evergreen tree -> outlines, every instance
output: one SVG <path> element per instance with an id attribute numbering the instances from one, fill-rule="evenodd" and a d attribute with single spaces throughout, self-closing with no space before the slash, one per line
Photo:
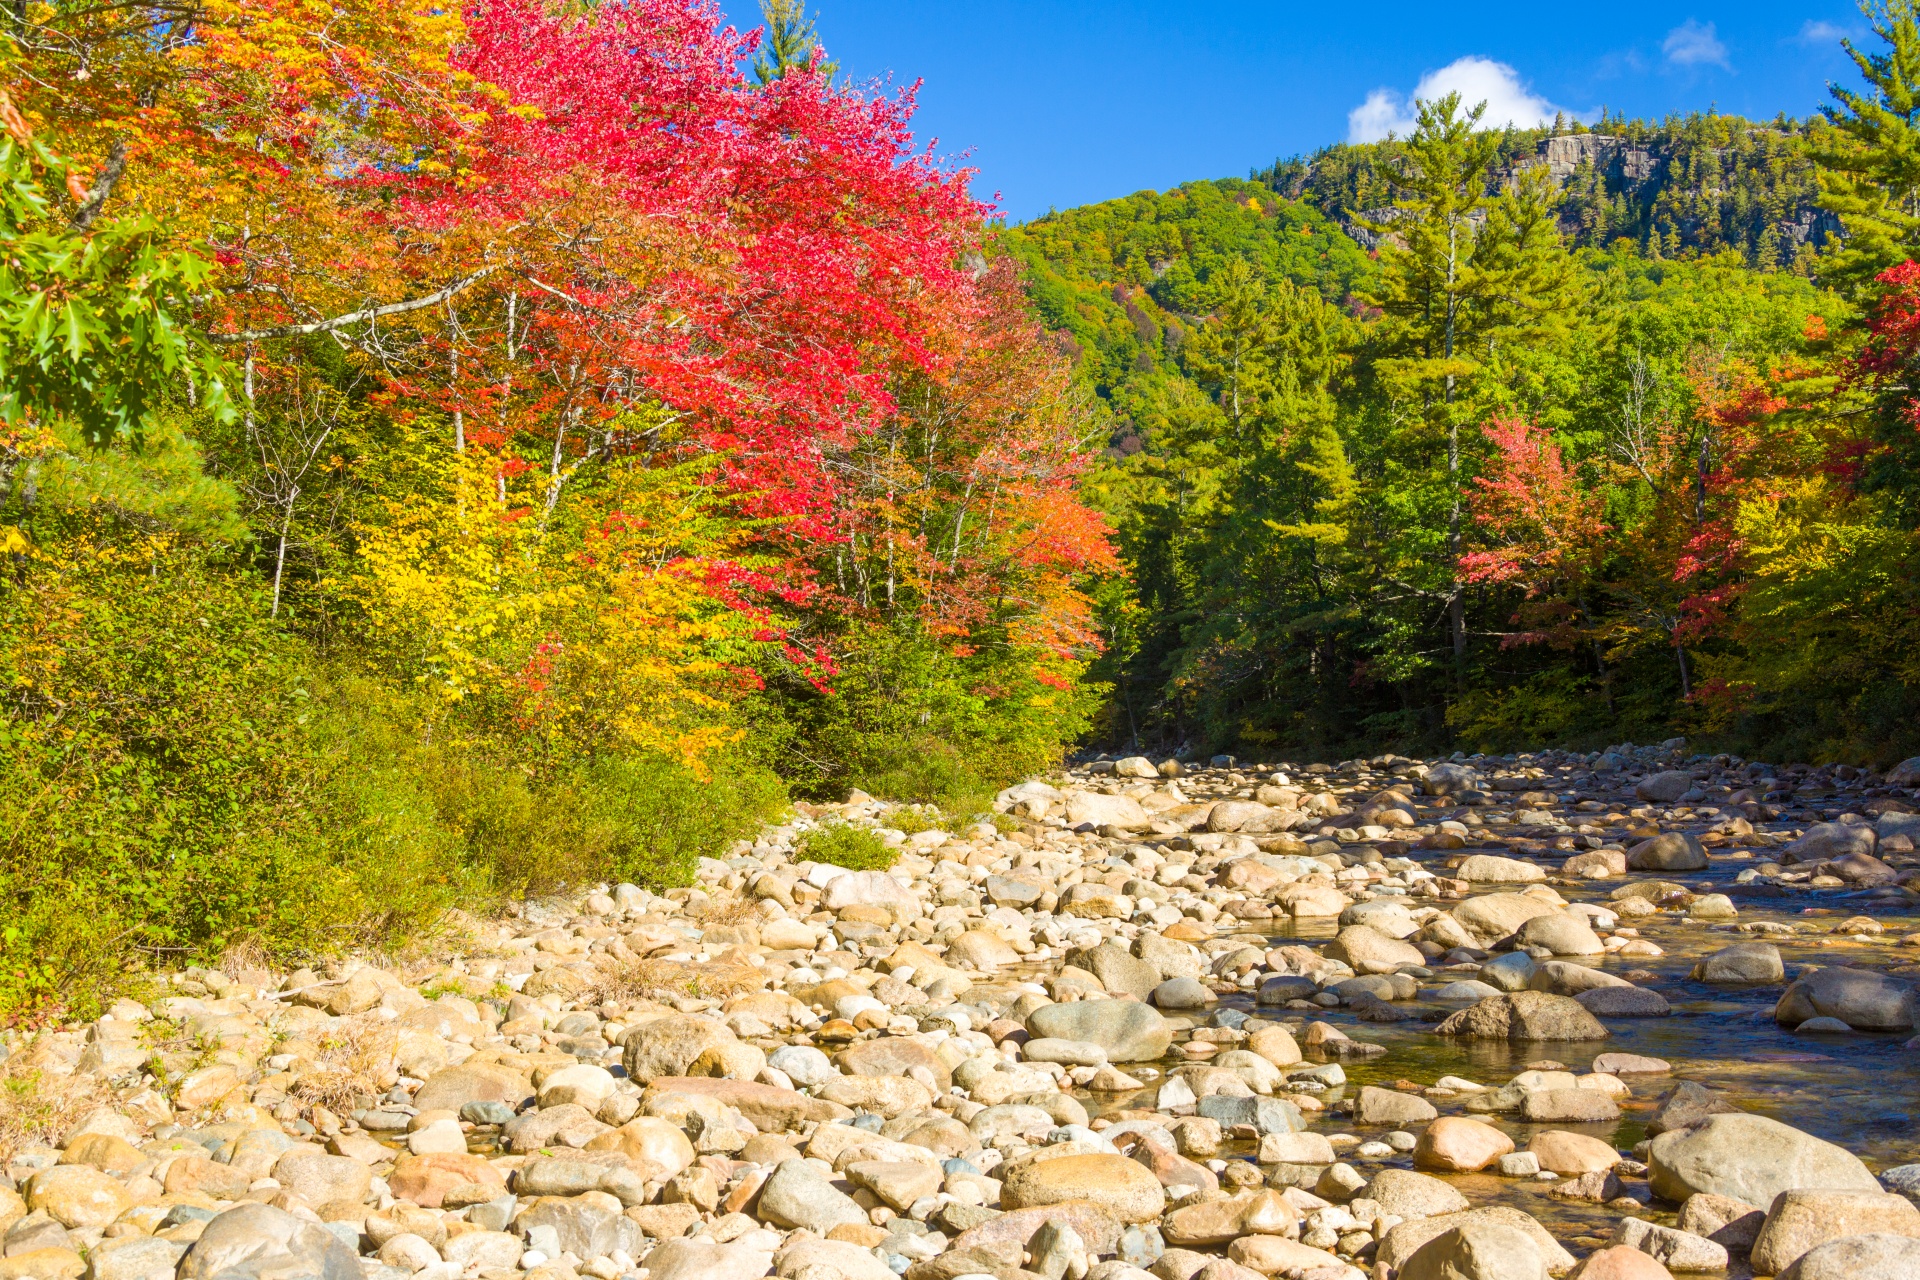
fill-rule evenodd
<path id="1" fill-rule="evenodd" d="M 1863 51 L 1847 40 L 1843 45 L 1870 87 L 1865 93 L 1830 85 L 1836 104 L 1823 109 L 1837 136 L 1814 151 L 1820 166 L 1821 205 L 1840 216 L 1848 230 L 1848 242 L 1833 255 L 1821 274 L 1833 284 L 1857 293 L 1884 270 L 1913 256 L 1920 243 L 1920 29 L 1915 0 L 1885 0 L 1862 7 L 1885 48 L 1877 52 Z"/>
<path id="2" fill-rule="evenodd" d="M 765 20 L 765 36 L 752 69 L 760 84 L 767 84 L 784 76 L 789 70 L 807 67 L 820 47 L 813 20 L 807 15 L 804 0 L 762 0 L 762 13 Z M 830 79 L 838 70 L 838 64 L 824 59 L 817 69 Z"/>

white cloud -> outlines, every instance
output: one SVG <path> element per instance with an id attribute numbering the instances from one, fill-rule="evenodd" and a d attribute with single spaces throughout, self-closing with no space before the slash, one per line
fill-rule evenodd
<path id="1" fill-rule="evenodd" d="M 1483 57 L 1469 55 L 1423 76 L 1407 99 L 1391 88 L 1377 88 L 1349 113 L 1349 141 L 1359 143 L 1379 141 L 1391 133 L 1404 137 L 1415 128 L 1413 100 L 1434 100 L 1457 91 L 1465 110 L 1485 101 L 1486 107 L 1481 126 L 1494 130 L 1509 125 L 1526 129 L 1550 121 L 1561 110 L 1526 86 L 1512 66 Z"/>
<path id="2" fill-rule="evenodd" d="M 1668 62 L 1681 66 L 1716 65 L 1731 71 L 1725 44 L 1718 39 L 1714 22 L 1702 24 L 1691 18 L 1667 34 L 1662 47 Z"/>
<path id="3" fill-rule="evenodd" d="M 1799 44 L 1807 46 L 1828 46 L 1855 35 L 1852 30 L 1830 22 L 1810 19 L 1804 23 L 1796 39 Z"/>

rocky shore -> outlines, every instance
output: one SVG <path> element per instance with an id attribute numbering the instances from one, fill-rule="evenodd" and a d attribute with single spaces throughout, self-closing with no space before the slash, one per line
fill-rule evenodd
<path id="1" fill-rule="evenodd" d="M 1918 1043 L 1920 760 L 1880 774 L 1689 756 L 1678 742 L 1602 753 L 1320 763 L 1100 760 L 1002 792 L 994 820 L 946 830 L 939 815 L 854 794 L 845 805 L 807 806 L 663 897 L 628 884 L 455 923 L 432 959 L 274 973 L 245 961 L 173 974 L 91 1023 L 11 1034 L 0 1070 L 0 1280 L 510 1280 L 893 1280 L 1651 1280 L 1690 1275 L 1885 1280 L 1920 1278 Z M 808 831 L 831 822 L 866 826 L 899 851 L 889 871 L 855 871 L 805 860 Z"/>

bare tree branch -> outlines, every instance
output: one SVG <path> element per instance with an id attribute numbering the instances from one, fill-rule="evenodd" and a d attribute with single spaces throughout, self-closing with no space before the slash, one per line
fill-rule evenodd
<path id="1" fill-rule="evenodd" d="M 498 270 L 498 266 L 488 266 L 425 297 L 395 303 L 385 304 L 326 320 L 268 329 L 209 335 L 209 340 L 218 343 L 232 343 L 311 334 L 336 330 L 375 319 L 439 306 L 462 291 Z"/>

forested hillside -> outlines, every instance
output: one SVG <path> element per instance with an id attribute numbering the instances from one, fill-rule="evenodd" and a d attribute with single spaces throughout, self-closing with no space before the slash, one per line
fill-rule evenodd
<path id="1" fill-rule="evenodd" d="M 1915 241 L 1887 110 L 1875 95 L 1837 100 L 1833 120 L 1761 126 L 1720 115 L 1529 132 L 1476 130 L 1472 103 L 1425 103 L 1415 135 L 1370 147 L 1337 146 L 1241 180 L 1201 182 L 1058 213 L 1004 231 L 1000 243 L 1026 266 L 1029 297 L 1110 417 L 1091 494 L 1114 521 L 1130 576 L 1103 599 L 1110 646 L 1095 671 L 1113 685 L 1103 740 L 1258 752 L 1640 741 L 1680 732 L 1789 756 L 1897 758 L 1920 744 L 1911 630 L 1916 594 L 1907 419 L 1896 373 L 1906 356 L 1901 268 Z"/>
<path id="2" fill-rule="evenodd" d="M 1520 167 L 1544 163 L 1562 189 L 1557 215 L 1564 236 L 1576 247 L 1608 248 L 1624 238 L 1648 259 L 1674 258 L 1736 250 L 1750 266 L 1811 271 L 1818 248 L 1841 229 L 1837 216 L 1820 206 L 1815 152 L 1838 145 L 1837 133 L 1823 117 L 1758 123 L 1734 116 L 1698 113 L 1657 122 L 1604 118 L 1591 128 L 1564 120 L 1552 129 L 1502 131 L 1488 174 L 1495 183 L 1511 182 Z M 1406 156 L 1403 140 L 1363 145 L 1335 144 L 1306 157 L 1281 160 L 1254 175 L 1254 181 L 1281 195 L 1313 205 L 1369 245 L 1375 237 L 1359 223 L 1391 205 L 1395 195 L 1391 177 Z"/>

